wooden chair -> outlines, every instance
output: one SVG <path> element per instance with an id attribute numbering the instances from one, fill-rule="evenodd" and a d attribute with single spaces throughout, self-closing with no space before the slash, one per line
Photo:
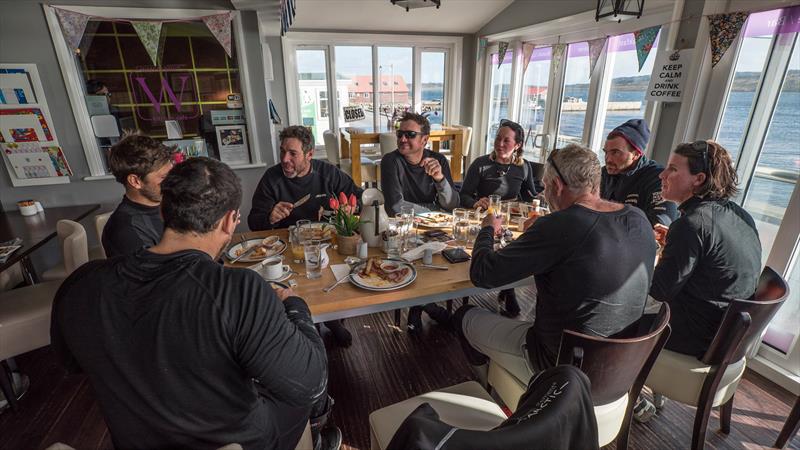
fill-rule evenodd
<path id="1" fill-rule="evenodd" d="M 566 330 L 562 334 L 557 364 L 572 364 L 581 368 L 591 382 L 592 400 L 598 427 L 598 443 L 601 448 L 617 439 L 616 449 L 627 449 L 629 430 L 633 409 L 649 372 L 670 334 L 669 322 L 670 310 L 664 303 L 656 316 L 645 316 L 639 321 L 613 338 L 603 338 Z M 512 411 L 516 409 L 519 398 L 527 386 L 495 362 L 490 362 L 489 373 L 489 384 Z"/>
<path id="2" fill-rule="evenodd" d="M 712 407 L 720 406 L 720 428 L 723 433 L 729 434 L 734 394 L 746 367 L 746 358 L 751 347 L 758 344 L 764 330 L 788 295 L 788 286 L 781 276 L 769 267 L 765 267 L 753 300 L 735 300 L 731 301 L 709 348 L 701 359 L 667 350 L 662 351 L 645 384 L 655 392 L 677 401 L 697 407 L 692 436 L 692 449 L 703 449 L 705 442 L 705 436 L 709 417 Z"/>
<path id="3" fill-rule="evenodd" d="M 330 130 L 323 131 L 323 133 L 326 155 L 328 162 L 338 167 L 350 176 L 352 176 L 352 167 L 350 159 L 340 159 L 339 139 L 336 133 Z M 378 175 L 377 173 L 378 167 L 375 161 L 362 155 L 361 160 L 361 172 L 362 182 L 369 184 L 370 183 L 376 184 L 378 180 Z"/>
<path id="4" fill-rule="evenodd" d="M 800 427 L 800 397 L 798 397 L 776 441 L 775 446 L 776 448 L 783 449 L 786 445 L 788 441 L 794 437 Z"/>

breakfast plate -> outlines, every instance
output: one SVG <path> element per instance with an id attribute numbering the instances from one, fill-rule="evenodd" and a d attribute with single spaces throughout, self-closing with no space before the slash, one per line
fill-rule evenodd
<path id="1" fill-rule="evenodd" d="M 402 288 L 411 284 L 416 278 L 417 274 L 413 265 L 407 262 L 394 259 L 380 258 L 369 258 L 368 260 L 353 267 L 350 273 L 350 280 L 354 285 L 367 290 L 380 291 L 389 291 Z"/>
<path id="2" fill-rule="evenodd" d="M 258 262 L 270 257 L 282 254 L 286 250 L 287 246 L 285 242 L 276 236 L 272 236 L 264 239 L 259 238 L 251 239 L 236 244 L 230 247 L 226 253 L 226 255 L 231 261 L 245 253 L 254 246 L 259 246 L 253 252 L 239 259 L 238 262 Z"/>

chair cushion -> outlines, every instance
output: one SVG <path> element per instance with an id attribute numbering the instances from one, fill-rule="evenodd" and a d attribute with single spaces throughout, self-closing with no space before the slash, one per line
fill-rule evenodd
<path id="1" fill-rule="evenodd" d="M 488 382 L 506 406 L 513 412 L 517 409 L 519 400 L 527 389 L 527 385 L 522 382 L 509 372 L 493 361 L 490 361 L 488 376 Z"/>
<path id="2" fill-rule="evenodd" d="M 598 434 L 598 443 L 600 447 L 607 445 L 615 439 L 619 433 L 626 412 L 628 401 L 628 395 L 627 393 L 615 401 L 604 405 L 594 406 L 594 411 L 597 424 Z"/>
<path id="3" fill-rule="evenodd" d="M 0 361 L 50 344 L 50 327 L 52 303 L 57 290 L 61 284 L 60 280 L 15 289 L 0 293 Z"/>
<path id="4" fill-rule="evenodd" d="M 361 172 L 362 182 L 373 182 L 377 181 L 377 175 L 378 165 L 372 160 L 363 156 L 361 159 Z M 342 159 L 340 162 L 340 169 L 350 176 L 352 176 L 352 167 L 350 159 Z"/>
<path id="5" fill-rule="evenodd" d="M 666 350 L 662 350 L 651 371 L 645 384 L 655 392 L 662 394 L 671 399 L 688 405 L 697 406 L 699 396 L 707 375 L 710 370 L 710 366 L 706 365 L 696 357 Z M 746 366 L 746 362 L 744 358 L 729 365 L 723 376 L 714 399 L 713 406 L 718 406 L 726 402 L 733 396 Z"/>
<path id="6" fill-rule="evenodd" d="M 66 269 L 62 261 L 59 265 L 58 265 L 46 270 L 42 274 L 41 279 L 46 282 L 60 280 L 66 279 L 67 275 Z"/>
<path id="7" fill-rule="evenodd" d="M 373 450 L 381 450 L 386 449 L 393 436 L 403 421 L 420 405 L 427 401 L 439 415 L 442 421 L 459 428 L 486 431 L 496 427 L 505 420 L 506 416 L 498 405 L 494 402 L 489 394 L 476 382 L 470 381 L 414 397 L 372 412 L 369 417 L 372 447 Z"/>

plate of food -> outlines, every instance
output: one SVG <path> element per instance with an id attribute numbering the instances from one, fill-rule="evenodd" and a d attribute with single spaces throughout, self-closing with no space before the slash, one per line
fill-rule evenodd
<path id="1" fill-rule="evenodd" d="M 350 274 L 350 279 L 353 284 L 364 289 L 376 291 L 388 291 L 402 288 L 412 283 L 416 278 L 417 274 L 415 269 L 412 264 L 400 260 L 383 258 L 374 258 L 374 257 L 353 267 Z"/>
<path id="2" fill-rule="evenodd" d="M 422 213 L 416 214 L 415 221 L 418 225 L 430 228 L 451 228 L 453 225 L 453 221 L 452 214 L 440 212 L 426 212 Z"/>
<path id="3" fill-rule="evenodd" d="M 330 241 L 336 233 L 336 229 L 332 224 L 324 222 L 312 222 L 312 223 L 303 225 L 301 228 L 301 237 L 305 240 L 309 240 Z"/>
<path id="4" fill-rule="evenodd" d="M 287 248 L 286 243 L 277 236 L 269 236 L 266 238 L 259 238 L 251 239 L 235 244 L 226 252 L 226 256 L 231 260 L 233 260 L 255 247 L 252 252 L 238 260 L 238 262 L 258 262 L 270 257 L 282 254 Z"/>

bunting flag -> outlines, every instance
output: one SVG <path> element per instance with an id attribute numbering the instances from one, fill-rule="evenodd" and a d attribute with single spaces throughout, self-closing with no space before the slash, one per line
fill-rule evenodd
<path id="1" fill-rule="evenodd" d="M 480 60 L 483 56 L 485 52 L 485 50 L 488 45 L 488 39 L 486 38 L 479 38 L 478 40 L 476 60 Z"/>
<path id="2" fill-rule="evenodd" d="M 732 13 L 711 15 L 708 16 L 712 56 L 712 67 L 716 66 L 738 35 L 748 16 L 748 13 L 742 12 L 736 12 Z"/>
<path id="3" fill-rule="evenodd" d="M 651 50 L 660 30 L 661 25 L 655 26 L 636 31 L 634 33 L 635 42 L 639 67 L 640 72 Z"/>
<path id="4" fill-rule="evenodd" d="M 604 37 L 588 41 L 590 66 L 589 64 L 589 75 L 591 78 L 591 75 L 595 69 L 597 62 L 602 51 L 607 42 L 608 38 Z"/>
<path id="5" fill-rule="evenodd" d="M 500 41 L 502 42 L 498 42 L 498 70 L 503 63 L 509 44 L 508 42 Z"/>
<path id="6" fill-rule="evenodd" d="M 232 14 L 230 11 L 225 13 L 204 17 L 203 20 L 204 23 L 220 44 L 224 49 L 229 58 L 232 57 L 231 24 Z"/>
<path id="7" fill-rule="evenodd" d="M 54 8 L 56 14 L 59 20 L 67 44 L 70 49 L 74 51 L 78 49 L 87 24 L 91 16 L 57 8 Z"/>
<path id="8" fill-rule="evenodd" d="M 152 61 L 154 66 L 158 66 L 158 61 L 159 47 L 161 34 L 162 22 L 150 21 L 131 21 L 131 24 L 136 32 Z"/>
<path id="9" fill-rule="evenodd" d="M 523 46 L 523 76 L 526 71 L 530 61 L 533 51 L 536 45 L 532 43 L 524 43 Z"/>
<path id="10" fill-rule="evenodd" d="M 558 71 L 563 60 L 567 49 L 567 44 L 553 44 L 552 47 L 552 52 L 551 63 L 554 68 L 553 70 L 557 72 Z"/>

